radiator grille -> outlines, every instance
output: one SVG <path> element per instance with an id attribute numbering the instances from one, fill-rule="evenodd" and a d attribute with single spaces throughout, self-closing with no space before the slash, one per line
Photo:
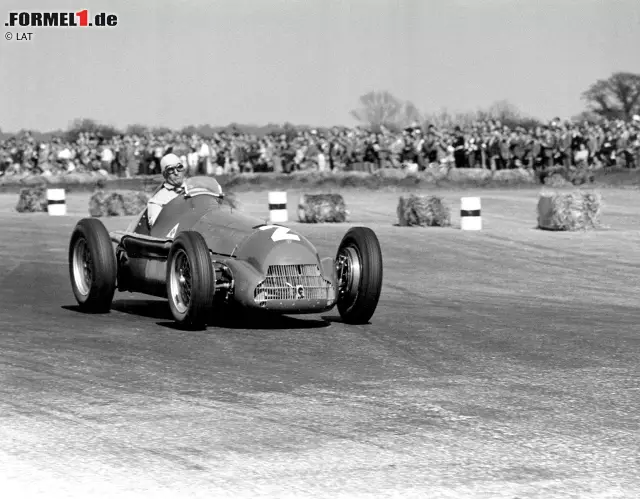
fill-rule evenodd
<path id="1" fill-rule="evenodd" d="M 322 277 L 318 265 L 313 264 L 309 265 L 269 265 L 266 278 L 256 287 L 254 295 L 256 302 L 261 302 L 277 300 L 295 300 L 300 299 L 325 300 L 329 298 L 329 291 L 331 284 Z"/>

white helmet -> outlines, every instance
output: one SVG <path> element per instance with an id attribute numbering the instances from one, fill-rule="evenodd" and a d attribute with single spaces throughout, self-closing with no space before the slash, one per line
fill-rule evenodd
<path id="1" fill-rule="evenodd" d="M 170 167 L 179 165 L 183 164 L 179 157 L 176 154 L 170 153 L 162 157 L 160 163 L 161 171 L 164 173 L 167 168 Z"/>

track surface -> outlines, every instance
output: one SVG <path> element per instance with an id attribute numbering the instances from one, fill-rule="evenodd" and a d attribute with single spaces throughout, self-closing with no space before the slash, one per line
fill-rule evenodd
<path id="1" fill-rule="evenodd" d="M 70 289 L 67 264 L 67 238 L 86 206 L 86 195 L 69 198 L 69 217 L 9 213 L 17 196 L 0 196 L 0 381 L 0 489 L 5 497 L 419 497 L 549 498 L 554 497 L 640 497 L 640 391 L 639 225 L 637 192 L 606 191 L 605 230 L 576 235 L 535 231 L 535 192 L 482 192 L 484 230 L 478 234 L 452 229 L 411 229 L 392 226 L 397 194 L 347 194 L 354 224 L 368 224 L 378 232 L 385 258 L 385 283 L 379 308 L 370 325 L 357 327 L 340 324 L 337 313 L 284 319 L 267 324 L 225 318 L 202 333 L 175 330 L 165 301 L 117 292 L 112 313 L 93 317 L 78 312 Z M 311 226 L 292 225 L 313 239 L 324 255 L 332 255 L 349 224 Z M 242 194 L 245 210 L 264 215 L 264 195 Z M 104 220 L 109 230 L 126 226 L 128 218 Z M 446 193 L 455 208 L 458 193 Z"/>

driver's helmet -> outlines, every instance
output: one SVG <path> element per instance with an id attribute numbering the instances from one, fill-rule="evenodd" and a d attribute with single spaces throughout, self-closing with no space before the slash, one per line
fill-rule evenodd
<path id="1" fill-rule="evenodd" d="M 182 161 L 177 155 L 173 153 L 169 153 L 161 158 L 160 165 L 162 173 L 164 173 L 168 167 L 183 167 Z"/>

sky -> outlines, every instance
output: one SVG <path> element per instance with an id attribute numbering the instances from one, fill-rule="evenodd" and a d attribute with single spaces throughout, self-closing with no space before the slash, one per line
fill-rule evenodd
<path id="1" fill-rule="evenodd" d="M 74 118 L 89 118 L 121 128 L 131 124 L 177 128 L 193 125 L 292 123 L 323 126 L 356 124 L 349 111 L 358 107 L 358 98 L 366 92 L 387 90 L 401 100 L 410 100 L 424 113 L 473 111 L 505 98 L 527 115 L 547 120 L 556 116 L 567 118 L 586 108 L 580 94 L 592 83 L 617 71 L 640 73 L 640 0 L 133 0 L 1 0 L 0 11 L 3 31 L 12 33 L 13 40 L 0 39 L 0 129 L 7 133 L 27 129 L 46 131 L 67 128 Z M 40 11 L 74 12 L 87 8 L 91 17 L 99 11 L 118 15 L 118 25 L 110 28 L 5 27 L 9 11 Z M 25 32 L 32 32 L 31 41 L 17 39 Z"/>

